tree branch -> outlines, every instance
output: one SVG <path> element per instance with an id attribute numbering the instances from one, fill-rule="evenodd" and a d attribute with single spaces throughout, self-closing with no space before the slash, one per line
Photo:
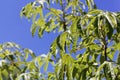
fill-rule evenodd
<path id="1" fill-rule="evenodd" d="M 61 6 L 63 14 L 62 13 L 63 25 L 64 33 L 67 29 L 67 28 L 65 16 L 65 5 L 62 1 L 62 5 Z M 66 48 L 66 41 L 65 43 L 65 48 L 64 46 L 65 52 L 67 51 Z"/>

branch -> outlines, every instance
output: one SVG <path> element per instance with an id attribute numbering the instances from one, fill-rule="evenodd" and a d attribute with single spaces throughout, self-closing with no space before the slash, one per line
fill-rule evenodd
<path id="1" fill-rule="evenodd" d="M 62 17 L 63 21 L 63 25 L 64 33 L 67 29 L 67 28 L 65 17 L 65 7 L 63 3 L 62 3 L 61 7 L 63 12 L 62 16 L 63 15 Z M 65 48 L 64 46 L 65 52 L 67 51 L 66 48 L 66 41 L 65 43 Z"/>

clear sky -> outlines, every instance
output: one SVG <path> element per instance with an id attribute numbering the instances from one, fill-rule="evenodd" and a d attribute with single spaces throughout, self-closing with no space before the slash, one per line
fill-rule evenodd
<path id="1" fill-rule="evenodd" d="M 42 39 L 39 39 L 37 35 L 34 37 L 32 37 L 30 30 L 31 24 L 28 20 L 24 18 L 20 18 L 20 12 L 23 6 L 25 6 L 28 2 L 33 1 L 35 0 L 1 0 L 0 3 L 0 43 L 9 42 L 7 41 L 12 42 L 14 42 L 21 45 L 21 46 L 25 48 L 29 48 L 33 50 L 33 51 L 38 54 L 37 55 L 45 53 L 47 53 L 50 47 L 49 47 L 51 42 L 54 40 L 55 36 L 55 34 L 45 34 Z M 99 9 L 101 9 L 109 11 L 120 11 L 120 0 L 95 0 L 95 1 L 97 4 Z"/>

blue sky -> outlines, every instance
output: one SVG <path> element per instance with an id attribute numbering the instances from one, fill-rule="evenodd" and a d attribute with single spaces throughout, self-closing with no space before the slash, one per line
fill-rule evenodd
<path id="1" fill-rule="evenodd" d="M 24 5 L 25 6 L 28 2 L 35 0 L 6 0 L 8 1 L 4 0 L 1 0 L 0 5 L 0 43 L 9 42 L 7 41 L 12 42 L 14 42 L 20 45 L 25 48 L 29 48 L 33 50 L 33 51 L 38 54 L 37 55 L 45 53 L 47 53 L 49 49 L 50 44 L 54 39 L 56 35 L 51 33 L 52 34 L 45 34 L 42 39 L 38 38 L 38 36 L 32 37 L 30 30 L 31 24 L 28 20 L 24 18 L 20 18 L 20 11 Z M 95 1 L 97 4 L 99 9 L 101 9 L 109 11 L 120 11 L 120 0 L 95 0 Z"/>

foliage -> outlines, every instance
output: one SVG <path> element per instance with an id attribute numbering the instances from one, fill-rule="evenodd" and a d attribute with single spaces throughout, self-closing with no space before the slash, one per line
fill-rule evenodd
<path id="1" fill-rule="evenodd" d="M 120 13 L 118 12 L 113 12 L 105 11 L 98 9 L 93 0 L 85 0 L 85 2 L 83 2 L 79 0 L 36 0 L 36 1 L 29 3 L 24 7 L 23 8 L 21 12 L 21 16 L 25 16 L 27 19 L 31 19 L 32 21 L 31 32 L 33 37 L 36 33 L 38 34 L 41 39 L 45 31 L 46 32 L 51 32 L 55 31 L 59 33 L 58 37 L 55 39 L 51 45 L 50 50 L 47 55 L 35 56 L 31 50 L 27 49 L 23 49 L 16 47 L 16 44 L 12 43 L 10 43 L 2 44 L 0 48 L 1 49 L 0 58 L 1 70 L 0 72 L 1 80 L 7 79 L 24 80 L 100 80 L 104 79 L 109 80 L 119 80 L 120 78 L 120 52 L 119 54 L 120 48 Z M 47 69 L 50 63 L 53 65 L 54 71 L 48 72 Z M 33 58 L 31 61 L 27 60 L 29 56 L 27 55 L 30 54 Z M 40 70 L 44 68 L 44 73 Z M 10 45 L 10 48 L 6 48 L 7 46 L 9 47 Z M 82 54 L 79 52 L 83 52 Z M 75 57 L 73 56 L 71 55 L 75 55 Z"/>

